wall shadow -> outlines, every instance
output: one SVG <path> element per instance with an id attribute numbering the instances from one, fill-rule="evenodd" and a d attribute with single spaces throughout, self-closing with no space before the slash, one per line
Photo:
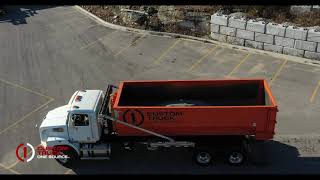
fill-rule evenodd
<path id="1" fill-rule="evenodd" d="M 7 12 L 5 14 L 1 15 L 0 16 L 0 23 L 9 22 L 15 25 L 27 24 L 27 23 L 26 19 L 30 17 L 34 16 L 38 14 L 37 11 L 39 10 L 51 8 L 57 7 L 52 5 L 33 6 L 29 5 L 30 6 L 26 6 L 20 5 L 22 6 L 5 6 L 1 7 Z"/>

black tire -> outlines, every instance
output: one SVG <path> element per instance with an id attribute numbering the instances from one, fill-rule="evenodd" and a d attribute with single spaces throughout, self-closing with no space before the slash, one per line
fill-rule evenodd
<path id="1" fill-rule="evenodd" d="M 229 165 L 234 166 L 239 166 L 245 164 L 246 160 L 247 160 L 247 156 L 245 152 L 240 150 L 232 150 L 228 152 L 225 155 L 225 160 Z"/>
<path id="2" fill-rule="evenodd" d="M 68 148 L 69 146 L 68 150 L 65 151 L 61 151 L 62 156 L 63 155 L 66 155 L 70 158 L 62 159 L 56 159 L 57 162 L 62 165 L 68 168 L 71 168 L 79 159 L 78 153 L 71 147 L 69 145 Z"/>
<path id="3" fill-rule="evenodd" d="M 195 150 L 193 155 L 193 159 L 195 163 L 201 166 L 205 166 L 204 167 L 208 166 L 212 164 L 212 161 L 213 157 L 211 152 L 210 154 L 210 152 L 206 150 L 198 149 L 199 150 Z"/>

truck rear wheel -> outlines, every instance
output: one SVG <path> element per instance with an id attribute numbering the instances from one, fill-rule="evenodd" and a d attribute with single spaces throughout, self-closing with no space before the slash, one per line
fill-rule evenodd
<path id="1" fill-rule="evenodd" d="M 73 166 L 76 161 L 79 160 L 79 157 L 77 153 L 74 149 L 69 146 L 67 146 L 68 148 L 68 150 L 60 151 L 60 155 L 67 156 L 67 158 L 57 158 L 56 161 L 60 164 L 64 166 L 69 168 Z"/>
<path id="2" fill-rule="evenodd" d="M 205 150 L 196 150 L 194 153 L 194 157 L 193 157 L 195 162 L 199 165 L 204 166 L 209 166 L 212 162 L 212 157 L 213 157 L 211 153 Z"/>
<path id="3" fill-rule="evenodd" d="M 225 156 L 225 161 L 226 159 L 227 163 L 233 166 L 238 166 L 244 164 L 245 160 L 246 160 L 246 156 L 244 152 L 239 150 L 231 150 L 233 151 L 229 151 Z"/>

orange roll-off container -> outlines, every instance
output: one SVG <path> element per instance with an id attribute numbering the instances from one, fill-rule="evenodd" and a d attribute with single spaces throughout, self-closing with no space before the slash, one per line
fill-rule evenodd
<path id="1" fill-rule="evenodd" d="M 254 136 L 258 140 L 269 140 L 273 138 L 275 130 L 276 117 L 278 110 L 276 101 L 266 80 L 262 79 L 227 79 L 223 80 L 179 80 L 145 81 L 125 81 L 121 82 L 112 102 L 113 106 L 113 116 L 121 120 L 158 133 L 169 136 L 196 136 L 229 135 L 247 135 Z M 120 124 L 113 124 L 119 136 L 151 136 L 142 131 Z"/>

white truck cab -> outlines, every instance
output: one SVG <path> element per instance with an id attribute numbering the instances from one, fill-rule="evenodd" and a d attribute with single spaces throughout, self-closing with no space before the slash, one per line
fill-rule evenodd
<path id="1" fill-rule="evenodd" d="M 96 143 L 100 138 L 102 129 L 102 125 L 98 120 L 98 112 L 100 108 L 103 101 L 103 91 L 99 90 L 85 90 L 81 91 L 76 91 L 72 96 L 68 104 L 54 109 L 48 112 L 44 118 L 39 128 L 40 133 L 41 143 L 44 147 L 51 146 L 67 145 L 73 148 L 79 154 L 81 149 L 80 148 L 80 143 Z"/>

